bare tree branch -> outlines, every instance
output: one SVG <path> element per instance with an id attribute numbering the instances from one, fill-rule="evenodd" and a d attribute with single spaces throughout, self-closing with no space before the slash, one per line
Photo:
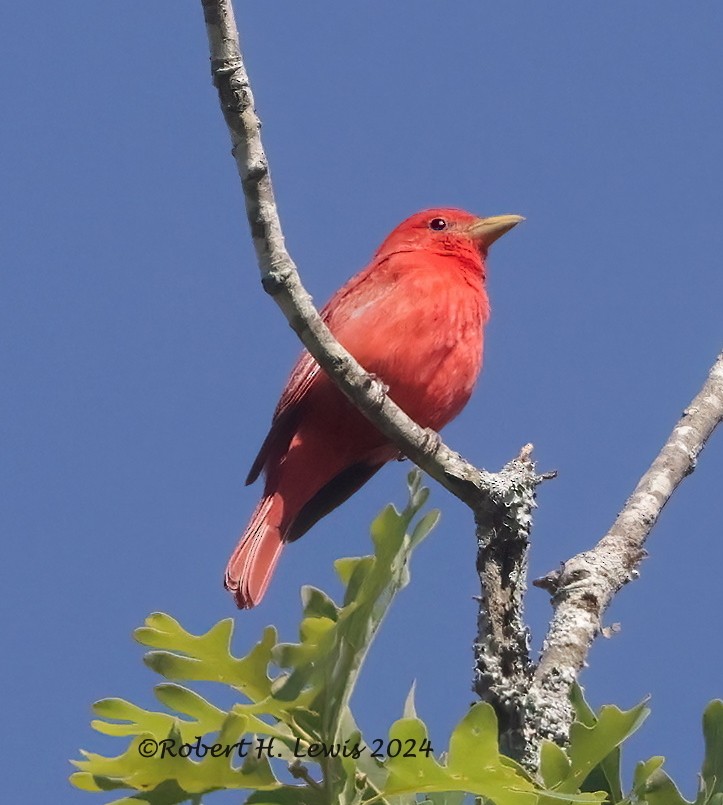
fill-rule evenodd
<path id="1" fill-rule="evenodd" d="M 584 664 L 591 645 L 602 628 L 601 619 L 614 596 L 625 584 L 638 576 L 638 567 L 645 555 L 644 544 L 660 513 L 680 482 L 694 470 L 698 456 L 717 425 L 723 420 L 723 353 L 721 351 L 701 390 L 684 412 L 658 456 L 643 476 L 609 531 L 592 550 L 578 554 L 563 564 L 562 568 L 534 583 L 552 592 L 555 612 L 543 645 L 543 651 L 529 691 L 528 711 L 536 716 L 529 724 L 528 740 L 534 747 L 543 736 L 561 743 L 566 740 L 571 722 L 570 689 Z"/>

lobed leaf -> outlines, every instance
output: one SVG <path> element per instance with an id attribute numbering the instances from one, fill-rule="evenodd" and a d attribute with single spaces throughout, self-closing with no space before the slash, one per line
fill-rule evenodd
<path id="1" fill-rule="evenodd" d="M 499 754 L 497 738 L 497 721 L 492 707 L 486 703 L 478 703 L 471 708 L 452 734 L 446 764 L 418 751 L 414 757 L 400 755 L 389 757 L 385 764 L 389 776 L 381 793 L 384 797 L 408 793 L 446 794 L 450 792 L 465 792 L 510 805 L 532 805 L 538 800 L 538 791 L 520 766 Z M 397 739 L 403 746 L 420 748 L 428 738 L 426 727 L 418 718 L 403 718 L 394 723 L 390 731 L 390 740 Z"/>
<path id="2" fill-rule="evenodd" d="M 705 746 L 705 754 L 701 774 L 706 803 L 712 803 L 713 798 L 723 793 L 723 700 L 713 700 L 706 708 L 703 715 L 703 731 Z"/>
<path id="3" fill-rule="evenodd" d="M 70 780 L 82 790 L 103 791 L 125 788 L 138 792 L 117 801 L 168 805 L 198 799 L 202 794 L 219 789 L 254 789 L 250 803 L 314 803 L 323 801 L 312 785 L 291 786 L 277 780 L 266 754 L 198 752 L 202 746 L 250 746 L 254 734 L 276 741 L 274 755 L 293 760 L 292 747 L 312 741 L 337 742 L 362 740 L 347 704 L 367 652 L 392 599 L 409 582 L 408 565 L 412 550 L 427 535 L 437 520 L 437 513 L 428 513 L 407 533 L 429 493 L 421 485 L 421 473 L 414 471 L 408 478 L 410 501 L 402 512 L 388 505 L 371 525 L 375 555 L 337 561 L 337 569 L 346 587 L 341 607 L 322 591 L 306 585 L 302 590 L 304 616 L 299 629 L 299 643 L 278 644 L 275 628 L 267 627 L 261 640 L 243 657 L 232 654 L 233 619 L 222 620 L 202 635 L 192 634 L 166 613 L 152 613 L 133 636 L 149 649 L 143 661 L 169 681 L 155 687 L 156 696 L 171 712 L 150 711 L 116 697 L 96 702 L 94 728 L 106 734 L 132 738 L 124 753 L 112 758 L 85 752 Z M 359 758 L 329 758 L 325 763 L 326 797 L 352 805 L 375 796 L 387 773 L 377 760 L 363 755 Z M 247 697 L 226 712 L 180 682 L 213 681 L 230 687 Z M 172 747 L 196 745 L 196 753 L 143 756 L 141 746 L 146 742 L 170 742 Z M 282 670 L 270 674 L 273 665 Z"/>
<path id="4" fill-rule="evenodd" d="M 577 718 L 570 730 L 570 744 L 567 752 L 570 762 L 570 773 L 559 785 L 561 791 L 570 791 L 580 789 L 587 792 L 604 791 L 612 804 L 619 803 L 623 799 L 620 769 L 621 761 L 620 744 L 637 730 L 650 712 L 645 701 L 626 712 L 614 706 L 603 706 L 597 715 L 585 701 L 581 687 L 574 685 L 572 693 L 572 702 Z"/>

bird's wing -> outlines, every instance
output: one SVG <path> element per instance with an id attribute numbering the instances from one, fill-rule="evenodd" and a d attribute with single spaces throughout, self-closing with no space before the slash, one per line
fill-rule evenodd
<path id="1" fill-rule="evenodd" d="M 294 367 L 274 413 L 270 429 L 251 468 L 246 480 L 247 486 L 256 480 L 263 468 L 272 448 L 283 449 L 289 444 L 295 432 L 301 410 L 300 404 L 321 368 L 306 350 L 299 359 Z"/>
<path id="2" fill-rule="evenodd" d="M 295 365 L 274 413 L 270 429 L 253 464 L 246 480 L 247 485 L 252 483 L 258 478 L 272 450 L 285 450 L 296 432 L 303 401 L 321 369 L 312 356 L 305 350 Z M 378 299 L 385 291 L 384 285 L 367 281 L 372 273 L 379 276 L 381 264 L 384 260 L 371 265 L 353 277 L 336 292 L 320 312 L 321 317 L 340 340 L 348 330 L 364 329 L 359 319 Z"/>

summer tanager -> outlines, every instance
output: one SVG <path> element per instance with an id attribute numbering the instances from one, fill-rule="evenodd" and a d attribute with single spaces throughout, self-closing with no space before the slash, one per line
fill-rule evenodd
<path id="1" fill-rule="evenodd" d="M 483 327 L 489 316 L 489 303 L 485 288 L 487 251 L 490 244 L 524 219 L 514 214 L 481 219 L 461 210 L 444 208 L 419 212 L 401 223 L 384 241 L 369 265 L 340 288 L 320 313 L 335 337 L 365 369 L 387 384 L 390 397 L 421 426 L 438 430 L 463 410 L 482 366 Z M 340 392 L 307 351 L 296 364 L 275 411 L 271 428 L 248 475 L 247 485 L 265 473 L 264 494 L 229 561 L 224 580 L 240 608 L 250 608 L 260 603 L 285 544 L 297 539 L 369 480 L 387 462 L 400 456 L 399 451 Z"/>

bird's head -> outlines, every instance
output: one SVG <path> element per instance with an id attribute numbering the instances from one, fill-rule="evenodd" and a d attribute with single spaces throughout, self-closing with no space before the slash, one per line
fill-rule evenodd
<path id="1" fill-rule="evenodd" d="M 437 208 L 419 212 L 409 217 L 396 227 L 385 240 L 377 253 L 378 258 L 395 252 L 419 250 L 443 254 L 453 254 L 458 255 L 473 254 L 478 261 L 480 256 L 484 259 L 491 244 L 523 220 L 521 215 L 504 215 L 488 217 L 479 217 L 465 211 L 453 208 Z"/>

